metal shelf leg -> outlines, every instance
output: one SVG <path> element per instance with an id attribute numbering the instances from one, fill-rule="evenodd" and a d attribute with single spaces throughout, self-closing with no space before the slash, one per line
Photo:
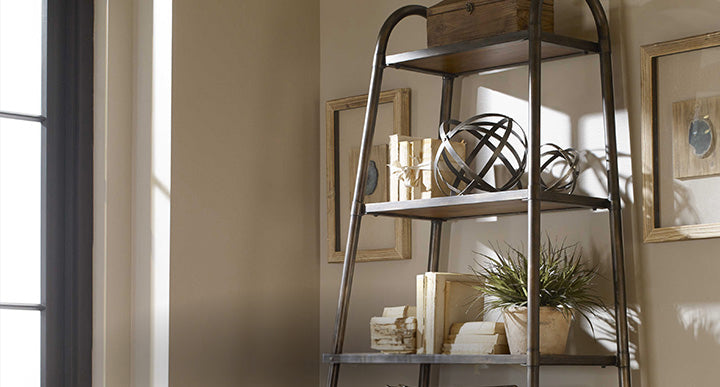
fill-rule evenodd
<path id="1" fill-rule="evenodd" d="M 529 117 L 530 121 L 529 158 L 530 162 L 529 175 L 528 226 L 528 288 L 527 371 L 527 387 L 539 387 L 540 362 L 539 341 L 539 298 L 540 284 L 539 273 L 541 242 L 541 210 L 540 157 L 541 91 L 541 32 L 540 19 L 542 0 L 532 0 L 530 8 L 529 29 Z"/>
<path id="2" fill-rule="evenodd" d="M 429 247 L 428 266 L 426 271 L 433 272 L 437 272 L 439 268 L 440 246 L 442 227 L 443 221 L 437 220 L 433 220 L 431 224 L 431 229 Z M 418 387 L 430 387 L 431 369 L 431 364 L 421 364 L 419 370 Z"/>
<path id="3" fill-rule="evenodd" d="M 429 387 L 430 385 L 431 371 L 431 365 L 429 364 L 421 364 L 420 367 L 419 372 L 419 376 L 418 387 Z"/>
<path id="4" fill-rule="evenodd" d="M 442 227 L 443 221 L 437 220 L 431 221 L 431 229 L 429 247 L 429 252 L 427 272 L 436 272 L 439 270 L 440 250 Z M 454 81 L 454 77 L 448 76 L 443 77 L 441 101 L 440 116 L 440 124 L 451 119 L 451 113 Z M 431 368 L 431 364 L 420 364 L 418 387 L 430 387 Z"/>
<path id="5" fill-rule="evenodd" d="M 615 318 L 617 342 L 618 369 L 619 387 L 631 387 L 627 310 L 623 235 L 621 213 L 622 204 L 620 195 L 618 166 L 617 161 L 617 148 L 613 81 L 610 32 L 607 17 L 599 0 L 585 0 L 595 19 L 600 50 L 600 66 L 607 153 L 607 170 L 609 198 L 611 202 L 610 219 L 610 226 L 615 304 Z"/>
<path id="6" fill-rule="evenodd" d="M 431 272 L 435 272 L 439 271 L 440 247 L 442 229 L 443 221 L 437 220 L 433 220 L 431 224 L 431 232 L 429 248 L 428 266 L 427 271 Z"/>
<path id="7" fill-rule="evenodd" d="M 615 126 L 615 113 L 611 55 L 608 40 L 606 49 L 600 55 L 600 63 L 602 78 L 603 105 L 606 133 L 608 180 L 609 198 L 611 202 L 610 219 L 610 226 L 615 304 L 615 319 L 617 342 L 619 385 L 623 387 L 630 387 L 631 383 L 630 378 L 629 349 L 627 310 L 623 238 L 621 212 L 622 208 L 619 185 L 619 175 L 617 161 L 617 152 Z"/>
<path id="8" fill-rule="evenodd" d="M 406 6 L 399 9 L 389 16 L 381 28 L 376 45 L 364 124 L 359 163 L 350 215 L 350 219 L 339 298 L 334 331 L 334 338 L 333 353 L 337 354 L 342 353 L 353 277 L 362 215 L 364 203 L 364 192 L 367 180 L 367 173 L 373 140 L 383 73 L 385 66 L 385 55 L 390 34 L 395 26 L 404 18 L 413 15 L 426 17 L 426 8 L 421 6 Z M 339 379 L 340 363 L 333 363 L 330 367 L 327 380 L 327 387 L 336 387 Z"/>

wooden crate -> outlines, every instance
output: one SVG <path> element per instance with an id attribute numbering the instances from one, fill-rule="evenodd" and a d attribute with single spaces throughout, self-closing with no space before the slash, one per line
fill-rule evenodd
<path id="1" fill-rule="evenodd" d="M 427 9 L 427 41 L 428 47 L 433 47 L 466 41 L 524 30 L 528 28 L 530 0 L 445 0 Z M 553 0 L 544 0 L 541 21 L 543 31 L 553 32 L 554 22 Z"/>

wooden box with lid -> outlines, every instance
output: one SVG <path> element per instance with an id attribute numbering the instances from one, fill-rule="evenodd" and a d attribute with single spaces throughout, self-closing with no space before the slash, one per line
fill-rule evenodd
<path id="1" fill-rule="evenodd" d="M 445 0 L 427 9 L 427 41 L 428 47 L 433 47 L 488 37 L 528 29 L 530 0 Z M 553 32 L 554 26 L 554 0 L 544 0 L 541 21 L 543 32 Z"/>

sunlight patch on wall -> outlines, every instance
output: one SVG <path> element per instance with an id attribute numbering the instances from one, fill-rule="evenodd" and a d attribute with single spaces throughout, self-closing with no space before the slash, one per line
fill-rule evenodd
<path id="1" fill-rule="evenodd" d="M 500 113 L 511 117 L 517 121 L 523 128 L 528 136 L 530 128 L 528 114 L 528 101 L 524 99 L 519 98 L 494 90 L 484 87 L 477 88 L 477 103 L 476 110 L 477 114 L 493 112 L 494 113 Z M 569 115 L 560 111 L 542 106 L 541 111 L 542 138 L 543 143 L 551 141 L 562 146 L 570 146 L 572 140 L 571 131 L 572 127 Z"/>
<path id="2" fill-rule="evenodd" d="M 169 313 L 170 231 L 171 208 L 170 204 L 171 172 L 171 112 L 172 90 L 172 0 L 153 0 L 153 91 L 152 102 L 153 106 L 152 139 L 152 233 L 152 341 L 151 376 L 154 387 L 169 386 Z"/>
<path id="3" fill-rule="evenodd" d="M 692 304 L 682 304 L 676 306 L 679 321 L 682 325 L 684 329 L 688 331 L 692 330 L 694 338 L 697 339 L 701 332 L 704 332 L 712 335 L 716 342 L 720 345 L 720 303 L 696 303 Z"/>
<path id="4" fill-rule="evenodd" d="M 576 147 L 581 152 L 581 174 L 579 180 L 579 184 L 582 193 L 598 196 L 605 196 L 607 192 L 607 180 L 605 148 L 605 133 L 603 112 L 587 114 L 579 118 Z M 632 163 L 631 161 L 629 133 L 624 128 L 628 121 L 627 110 L 616 110 L 616 122 L 619 180 L 621 197 L 625 203 L 633 203 Z"/>

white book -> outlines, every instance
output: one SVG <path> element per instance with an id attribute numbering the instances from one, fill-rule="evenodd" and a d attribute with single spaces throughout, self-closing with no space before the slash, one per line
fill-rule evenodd
<path id="1" fill-rule="evenodd" d="M 403 318 L 412 317 L 416 316 L 416 306 L 410 306 L 404 305 L 406 306 L 386 307 L 384 308 L 382 317 L 388 317 Z"/>
<path id="2" fill-rule="evenodd" d="M 508 344 L 506 335 L 504 333 L 502 334 L 483 335 L 477 334 L 471 334 L 451 335 L 446 339 L 445 344 L 479 344 L 483 343 L 498 344 Z"/>
<path id="3" fill-rule="evenodd" d="M 400 160 L 399 149 L 399 143 L 403 141 L 411 141 L 417 139 L 413 137 L 394 134 L 389 136 L 389 143 L 388 150 L 390 167 L 396 163 L 403 165 L 407 165 L 407 155 L 404 162 Z M 393 169 L 389 167 L 389 171 L 388 176 L 390 176 L 389 181 L 389 201 L 396 201 L 400 200 L 400 194 L 401 190 L 407 193 L 403 194 L 407 198 L 409 190 L 404 184 L 400 183 L 397 177 L 392 175 Z"/>
<path id="4" fill-rule="evenodd" d="M 450 329 L 450 335 L 465 334 L 505 334 L 505 328 L 504 323 L 500 322 L 482 321 L 469 321 L 471 322 L 454 323 Z"/>
<path id="5" fill-rule="evenodd" d="M 415 325 L 417 320 L 415 316 L 402 318 L 392 317 L 371 317 L 371 324 L 376 325 L 384 325 L 395 326 L 400 327 L 404 325 Z"/>
<path id="6" fill-rule="evenodd" d="M 425 274 L 420 274 L 416 276 L 416 294 L 417 316 L 417 330 L 416 335 L 417 349 L 416 353 L 421 354 L 425 354 L 424 335 L 424 331 L 425 311 L 424 307 L 425 301 Z"/>
<path id="7" fill-rule="evenodd" d="M 401 167 L 406 167 L 411 166 L 412 150 L 411 141 L 400 141 L 398 145 L 399 145 L 399 152 L 398 157 L 399 163 Z M 399 201 L 412 200 L 412 188 L 407 186 L 404 182 L 399 182 Z"/>

